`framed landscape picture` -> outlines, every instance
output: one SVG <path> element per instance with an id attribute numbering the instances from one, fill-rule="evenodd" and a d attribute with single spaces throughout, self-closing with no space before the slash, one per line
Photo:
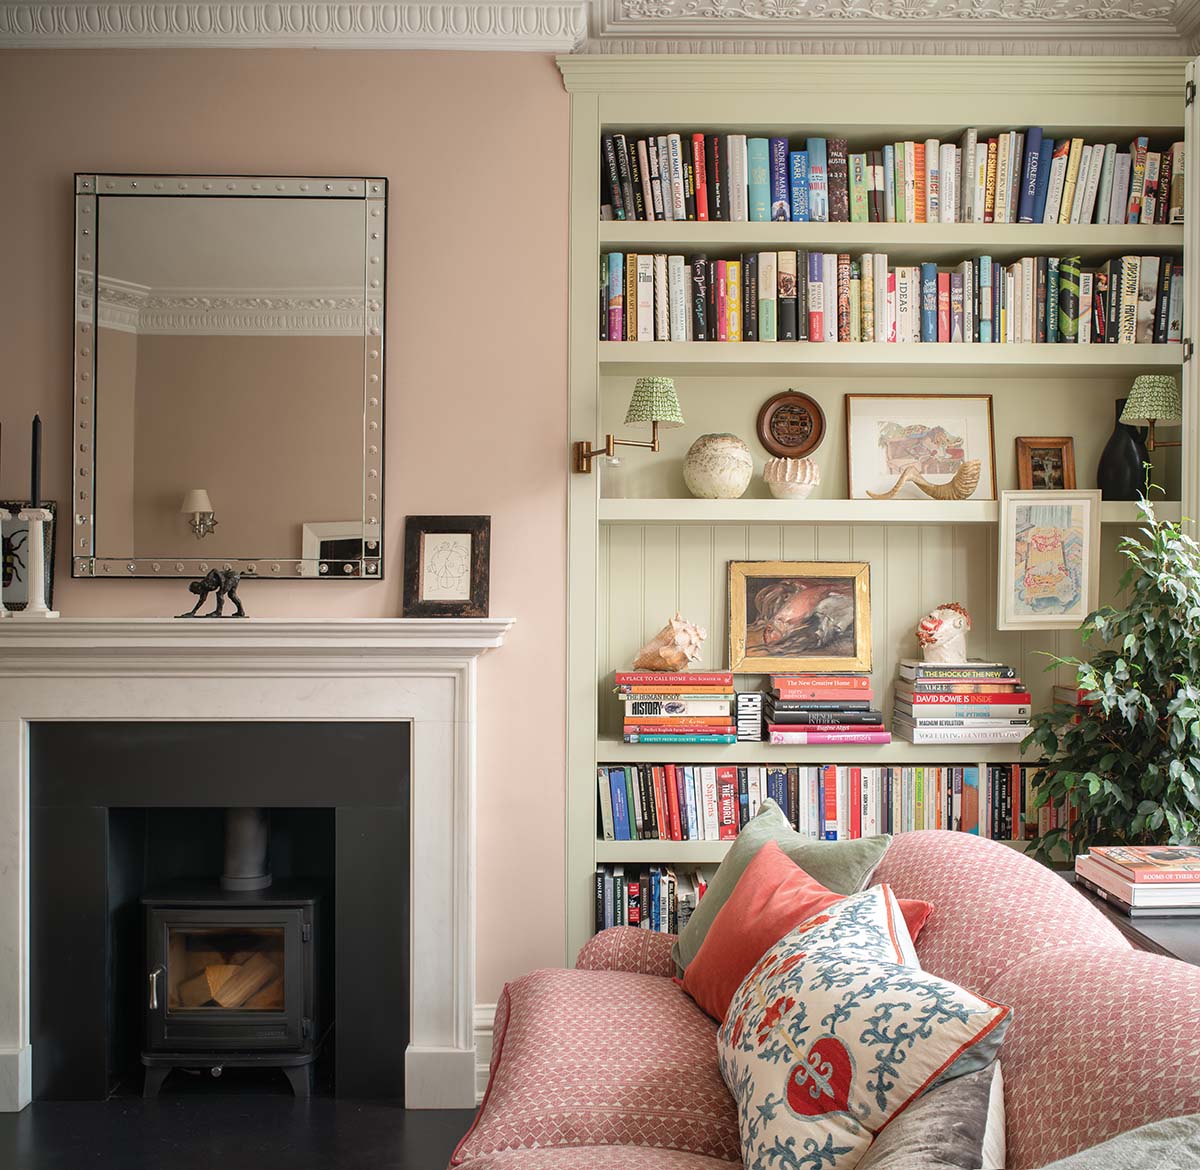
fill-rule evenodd
<path id="1" fill-rule="evenodd" d="M 410 516 L 406 518 L 403 611 L 405 617 L 487 617 L 489 608 L 490 516 Z"/>
<path id="2" fill-rule="evenodd" d="M 932 485 L 948 484 L 965 461 L 980 461 L 980 481 L 971 499 L 994 500 L 997 496 L 991 395 L 848 394 L 846 398 L 847 469 L 849 498 L 860 499 L 890 491 L 905 472 L 915 473 Z M 909 482 L 894 497 L 900 499 L 928 499 L 918 487 Z"/>
<path id="3" fill-rule="evenodd" d="M 1073 441 L 1073 437 L 1034 437 L 1020 436 L 1015 439 L 1018 470 L 1018 487 L 1023 490 L 1074 490 L 1076 486 L 1076 474 Z"/>
<path id="4" fill-rule="evenodd" d="M 999 535 L 999 572 L 997 629 L 1075 629 L 1099 603 L 1100 491 L 1059 491 L 1051 495 L 1041 490 L 1003 492 L 1001 497 Z"/>
<path id="5" fill-rule="evenodd" d="M 730 637 L 730 669 L 735 672 L 866 671 L 871 670 L 871 634 L 869 564 L 861 562 L 832 562 L 746 561 L 729 563 Z"/>

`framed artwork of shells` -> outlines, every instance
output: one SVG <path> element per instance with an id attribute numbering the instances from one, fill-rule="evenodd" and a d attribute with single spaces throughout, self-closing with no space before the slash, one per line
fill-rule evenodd
<path id="1" fill-rule="evenodd" d="M 860 672 L 871 671 L 870 566 L 863 562 L 836 562 L 745 561 L 729 563 L 730 632 L 730 669 L 735 672 L 837 671 Z"/>
<path id="2" fill-rule="evenodd" d="M 846 411 L 848 497 L 854 499 L 869 498 L 870 493 L 901 499 L 920 499 L 933 494 L 927 489 L 952 484 L 963 465 L 979 461 L 977 486 L 968 494 L 976 500 L 996 500 L 996 485 L 992 395 L 941 395 L 847 394 Z M 972 480 L 976 469 L 968 468 Z M 902 478 L 903 486 L 893 492 Z"/>
<path id="3" fill-rule="evenodd" d="M 761 407 L 757 421 L 757 432 L 760 443 L 771 454 L 780 458 L 798 458 L 809 454 L 819 446 L 824 437 L 826 426 L 824 414 L 819 404 L 808 395 L 790 389 L 769 399 Z"/>
<path id="4" fill-rule="evenodd" d="M 1100 491 L 1006 491 L 1001 496 L 999 532 L 999 576 L 997 626 L 999 630 L 1074 629 L 1098 606 L 1101 495 Z"/>
<path id="5" fill-rule="evenodd" d="M 490 516 L 407 516 L 405 525 L 403 616 L 408 617 L 487 617 L 489 608 L 490 548 Z"/>

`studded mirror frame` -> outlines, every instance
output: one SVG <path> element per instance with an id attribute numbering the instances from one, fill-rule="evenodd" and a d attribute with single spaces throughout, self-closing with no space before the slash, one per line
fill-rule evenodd
<path id="1" fill-rule="evenodd" d="M 203 575 L 213 568 L 234 569 L 251 578 L 381 579 L 383 575 L 384 411 L 384 360 L 386 280 L 387 184 L 386 178 L 262 176 L 76 174 L 75 179 L 75 256 L 73 422 L 73 507 L 62 511 L 62 529 L 70 518 L 73 578 L 191 578 Z M 94 487 L 96 475 L 95 332 L 98 320 L 96 255 L 97 199 L 105 194 L 345 199 L 361 201 L 364 215 L 363 414 L 362 509 L 363 523 L 363 556 L 355 560 L 271 559 L 97 557 L 96 553 Z"/>

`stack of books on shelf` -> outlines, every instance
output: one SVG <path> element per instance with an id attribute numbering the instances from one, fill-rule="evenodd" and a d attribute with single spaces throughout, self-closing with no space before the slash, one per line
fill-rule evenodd
<path id="1" fill-rule="evenodd" d="M 980 743 L 1019 743 L 1027 736 L 1032 699 L 1012 666 L 973 660 L 963 664 L 928 663 L 917 659 L 901 659 L 893 709 L 893 733 L 898 737 L 916 744 Z"/>
<path id="2" fill-rule="evenodd" d="M 1086 269 L 1080 256 L 1028 256 L 1004 263 L 982 254 L 945 267 L 932 261 L 889 267 L 887 253 L 861 254 L 787 250 L 745 253 L 724 259 L 707 255 L 606 253 L 600 256 L 600 341 L 667 341 L 872 343 L 1121 344 L 1176 342 L 1182 339 L 1183 265 L 1177 257 L 1131 254 L 1114 257 L 1095 267 Z"/>
<path id="3" fill-rule="evenodd" d="M 737 740 L 732 712 L 735 696 L 732 674 L 727 672 L 616 672 L 615 688 L 623 707 L 623 738 L 625 743 L 662 744 L 729 744 Z"/>
<path id="4" fill-rule="evenodd" d="M 918 829 L 951 829 L 1003 840 L 1028 840 L 1059 824 L 1058 813 L 1047 807 L 1034 814 L 1031 780 L 1037 766 L 1017 764 L 989 765 L 982 773 L 978 765 L 876 766 L 789 764 L 732 766 L 647 763 L 598 767 L 598 833 L 602 840 L 731 841 L 758 811 L 764 799 L 774 800 L 797 833 L 814 840 L 839 840 Z"/>
<path id="5" fill-rule="evenodd" d="M 759 690 L 738 692 L 736 700 L 737 740 L 744 742 L 762 742 L 764 734 L 763 712 L 764 708 L 764 694 Z"/>
<path id="6" fill-rule="evenodd" d="M 891 734 L 884 728 L 882 712 L 872 706 L 874 697 L 869 674 L 777 674 L 770 676 L 770 688 L 765 705 L 768 741 L 774 744 L 797 745 L 864 744 L 886 744 L 891 742 Z"/>
<path id="7" fill-rule="evenodd" d="M 1077 883 L 1132 917 L 1200 917 L 1200 846 L 1112 846 L 1092 848 L 1089 853 L 1076 857 L 1075 870 Z"/>
<path id="8" fill-rule="evenodd" d="M 1127 145 L 1114 142 L 1087 144 L 1082 137 L 1051 138 L 1038 126 L 986 136 L 968 127 L 955 142 L 930 138 L 852 147 L 847 138 L 810 136 L 804 139 L 681 132 L 639 135 L 616 132 L 601 135 L 601 220 L 684 221 L 743 221 L 1047 224 L 1182 224 L 1184 212 L 1184 142 L 1152 142 L 1147 135 L 1137 135 Z"/>
<path id="9" fill-rule="evenodd" d="M 618 864 L 598 866 L 595 875 L 595 928 L 597 932 L 613 926 L 633 926 L 662 933 L 677 933 L 685 926 L 706 888 L 706 880 L 700 871 L 678 874 L 669 866 L 652 866 L 639 869 Z"/>

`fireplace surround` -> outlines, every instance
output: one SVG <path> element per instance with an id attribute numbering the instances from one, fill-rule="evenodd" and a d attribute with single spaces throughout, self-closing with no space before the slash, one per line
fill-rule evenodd
<path id="1" fill-rule="evenodd" d="M 475 1101 L 475 1055 L 472 1031 L 475 955 L 475 719 L 477 658 L 504 641 L 511 619 L 425 619 L 253 620 L 242 623 L 181 623 L 157 619 L 86 619 L 0 629 L 0 1110 L 18 1110 L 30 1101 L 35 1052 L 30 1042 L 29 833 L 29 724 L 42 721 L 402 721 L 411 728 L 410 943 L 411 1004 L 405 1064 L 405 1104 L 411 1108 L 472 1108 Z"/>

